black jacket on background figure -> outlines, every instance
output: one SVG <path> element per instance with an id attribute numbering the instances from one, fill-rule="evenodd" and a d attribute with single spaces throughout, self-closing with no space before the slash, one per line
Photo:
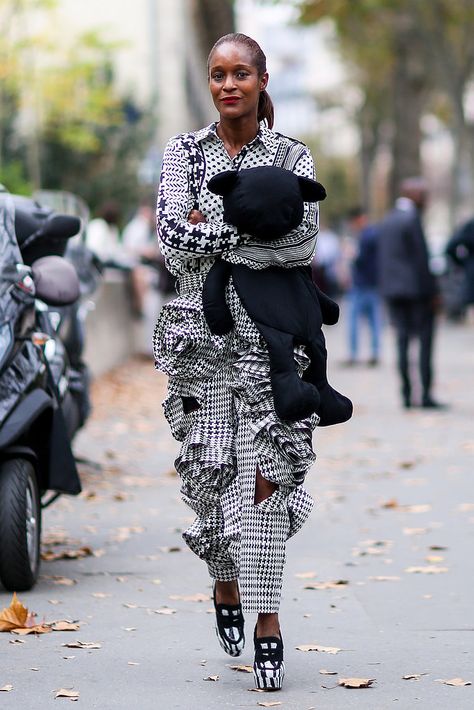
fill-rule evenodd
<path id="1" fill-rule="evenodd" d="M 465 285 L 464 300 L 466 304 L 470 304 L 474 303 L 474 218 L 463 225 L 449 241 L 446 248 L 446 253 L 452 258 L 455 263 L 464 268 L 465 274 Z"/>
<path id="2" fill-rule="evenodd" d="M 382 296 L 386 299 L 392 322 L 397 332 L 398 356 L 398 366 L 401 379 L 403 403 L 407 407 L 411 406 L 412 389 L 409 370 L 409 340 L 416 337 L 420 342 L 419 366 L 422 390 L 422 404 L 430 406 L 431 399 L 432 369 L 431 360 L 434 318 L 433 300 L 437 292 L 436 280 L 430 271 L 427 246 L 419 213 L 414 203 L 406 198 L 400 198 L 393 209 L 380 224 L 378 248 L 379 268 L 379 287 Z"/>

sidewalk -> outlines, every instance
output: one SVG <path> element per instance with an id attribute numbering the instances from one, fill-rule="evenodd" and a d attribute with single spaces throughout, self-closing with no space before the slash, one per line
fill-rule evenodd
<path id="1" fill-rule="evenodd" d="M 283 692 L 274 694 L 247 692 L 253 685 L 253 676 L 229 669 L 230 664 L 251 664 L 253 619 L 247 619 L 248 646 L 239 660 L 222 653 L 214 634 L 209 581 L 204 566 L 185 547 L 179 534 L 191 519 L 191 511 L 181 503 L 172 463 L 177 449 L 160 414 L 165 382 L 150 363 L 136 360 L 95 383 L 95 414 L 76 442 L 76 453 L 104 465 L 102 473 L 83 465 L 84 492 L 78 499 L 63 498 L 44 512 L 44 540 L 63 544 L 44 546 L 53 552 L 89 546 L 94 555 L 83 558 L 43 561 L 41 581 L 32 592 L 19 594 L 21 601 L 41 618 L 78 620 L 81 630 L 22 637 L 0 633 L 0 685 L 13 684 L 12 692 L 0 692 L 2 709 L 55 708 L 72 701 L 53 698 L 58 688 L 72 688 L 80 693 L 78 708 L 158 710 L 213 710 L 262 707 L 259 703 L 277 703 L 284 710 L 412 710 L 462 710 L 474 707 L 474 686 L 453 687 L 438 681 L 459 678 L 474 683 L 473 554 L 474 529 L 473 328 L 444 324 L 438 336 L 436 397 L 453 405 L 448 413 L 400 410 L 389 333 L 385 344 L 384 363 L 379 369 L 341 368 L 337 363 L 344 358 L 343 325 L 328 333 L 332 384 L 355 400 L 355 416 L 348 424 L 316 431 L 317 460 L 307 485 L 318 503 L 307 526 L 290 542 L 281 618 L 288 671 Z M 340 678 L 376 679 L 369 689 L 348 689 L 337 685 Z M 97 649 L 66 648 L 62 645 L 76 640 L 101 644 Z M 318 645 L 338 652 L 295 650 L 298 645 Z M 9 606 L 11 595 L 0 590 L 0 607 Z M 304 588 L 328 582 L 343 582 L 326 589 Z"/>

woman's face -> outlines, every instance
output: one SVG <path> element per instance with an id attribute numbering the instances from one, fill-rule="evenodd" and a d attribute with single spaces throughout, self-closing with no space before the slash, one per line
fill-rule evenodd
<path id="1" fill-rule="evenodd" d="M 245 45 L 237 43 L 224 43 L 217 48 L 211 56 L 209 70 L 209 86 L 214 104 L 222 118 L 237 119 L 253 115 L 257 116 L 257 110 L 260 92 L 265 88 L 268 82 L 268 72 L 259 77 L 257 69 L 252 61 L 252 53 Z"/>

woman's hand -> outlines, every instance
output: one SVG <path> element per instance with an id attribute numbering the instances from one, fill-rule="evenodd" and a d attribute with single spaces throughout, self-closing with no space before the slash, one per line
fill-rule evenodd
<path id="1" fill-rule="evenodd" d="M 187 219 L 189 223 L 195 225 L 199 223 L 203 223 L 207 222 L 207 221 L 205 217 L 199 210 L 193 209 L 189 214 Z"/>

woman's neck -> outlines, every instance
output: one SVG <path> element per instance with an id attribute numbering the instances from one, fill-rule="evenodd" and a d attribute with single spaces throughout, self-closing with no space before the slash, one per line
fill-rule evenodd
<path id="1" fill-rule="evenodd" d="M 255 116 L 245 120 L 240 119 L 233 121 L 227 119 L 221 119 L 217 125 L 217 133 L 223 142 L 226 149 L 230 156 L 233 157 L 238 154 L 242 147 L 253 140 L 256 136 L 258 132 L 259 126 Z"/>

